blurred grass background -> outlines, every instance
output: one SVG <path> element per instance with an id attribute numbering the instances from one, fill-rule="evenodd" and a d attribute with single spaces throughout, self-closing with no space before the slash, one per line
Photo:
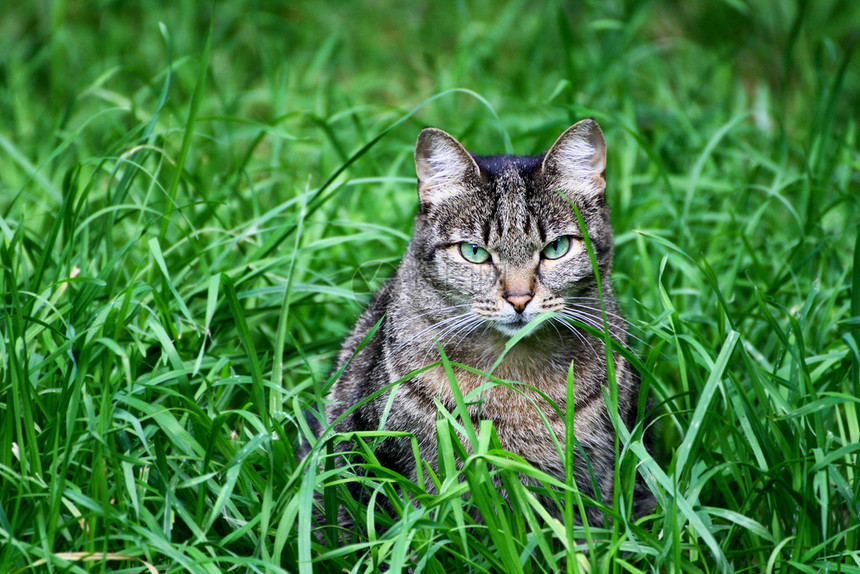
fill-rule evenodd
<path id="1" fill-rule="evenodd" d="M 856 57 L 860 3 L 835 1 L 607 2 L 48 2 L 0 6 L 0 571 L 146 571 L 141 559 L 160 571 L 503 571 L 613 571 L 859 572 L 857 453 L 860 447 L 860 269 L 857 259 L 860 76 Z M 660 423 L 657 462 L 669 481 L 653 485 L 663 504 L 656 515 L 637 524 L 619 519 L 582 554 L 584 533 L 519 527 L 510 508 L 509 549 L 478 527 L 465 534 L 454 519 L 459 498 L 423 493 L 408 524 L 334 552 L 320 545 L 307 522 L 313 491 L 331 476 L 311 472 L 294 453 L 303 408 L 320 400 L 333 355 L 372 291 L 394 269 L 408 241 L 416 206 L 412 152 L 416 134 L 426 124 L 446 129 L 476 153 L 540 153 L 571 123 L 588 115 L 600 121 L 609 143 L 608 189 L 617 241 L 614 282 L 635 334 Z"/>

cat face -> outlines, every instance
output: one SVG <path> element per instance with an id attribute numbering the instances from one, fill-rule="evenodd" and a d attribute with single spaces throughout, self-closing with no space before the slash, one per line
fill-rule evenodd
<path id="1" fill-rule="evenodd" d="M 596 285 L 594 272 L 571 201 L 579 208 L 595 250 L 601 275 L 608 275 L 611 266 L 613 237 L 604 196 L 605 143 L 600 129 L 594 120 L 584 120 L 569 128 L 546 153 L 539 156 L 477 156 L 469 154 L 458 141 L 443 131 L 428 127 L 419 136 L 415 154 L 421 208 L 411 249 L 419 261 L 422 278 L 435 294 L 440 307 L 466 308 L 471 316 L 510 337 L 544 311 L 562 312 L 574 297 L 594 296 Z"/>

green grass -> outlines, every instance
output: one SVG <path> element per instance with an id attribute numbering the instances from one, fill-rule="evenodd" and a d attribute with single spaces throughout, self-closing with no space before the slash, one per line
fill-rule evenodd
<path id="1" fill-rule="evenodd" d="M 423 3 L 221 2 L 212 5 L 188 1 L 165 3 L 28 3 L 0 8 L 0 372 L 0 572 L 156 571 L 161 572 L 460 572 L 860 572 L 860 249 L 858 32 L 860 4 L 834 1 L 599 2 L 568 5 L 528 2 Z M 601 122 L 609 146 L 608 189 L 617 239 L 613 281 L 637 339 L 635 349 L 656 416 L 656 461 L 622 431 L 618 477 L 624 487 L 640 466 L 662 506 L 636 523 L 607 508 L 607 526 L 575 526 L 572 508 L 593 503 L 500 449 L 489 428 L 459 428 L 455 412 L 439 415 L 440 467 L 431 493 L 376 464 L 373 432 L 354 442 L 372 478 L 334 467 L 331 433 L 303 461 L 296 446 L 308 433 L 301 412 L 323 400 L 334 355 L 358 313 L 404 252 L 416 206 L 411 150 L 420 127 L 438 125 L 480 153 L 538 153 L 574 121 L 587 115 Z M 345 506 L 367 532 L 349 545 L 321 544 L 311 518 L 316 495 L 330 517 Z M 395 504 L 396 518 L 374 513 L 351 498 L 345 486 L 356 479 Z M 541 493 L 567 503 L 564 521 L 547 521 Z M 544 493 L 518 485 L 517 472 L 548 480 Z M 506 485 L 511 503 L 501 500 L 492 477 Z M 331 527 L 320 534 L 333 543 L 340 533 Z M 615 507 L 630 500 L 623 487 Z"/>

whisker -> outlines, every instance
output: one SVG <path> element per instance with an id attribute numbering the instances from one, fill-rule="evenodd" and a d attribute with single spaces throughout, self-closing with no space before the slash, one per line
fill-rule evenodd
<path id="1" fill-rule="evenodd" d="M 459 346 L 465 339 L 467 337 L 479 327 L 482 325 L 486 326 L 485 322 L 481 320 L 473 323 L 471 327 L 465 328 L 465 331 L 462 335 L 456 342 L 452 350 L 456 350 Z"/>
<path id="2" fill-rule="evenodd" d="M 555 321 L 553 321 L 549 323 L 557 333 L 561 341 L 563 341 L 563 338 L 560 331 L 558 329 L 555 324 Z"/>
<path id="3" fill-rule="evenodd" d="M 599 315 L 600 311 L 596 309 L 588 307 L 579 307 L 575 308 L 567 308 L 562 310 L 563 315 L 576 319 L 578 318 L 569 314 L 573 313 L 582 318 L 584 322 L 602 331 L 603 327 L 602 321 L 603 317 Z M 644 346 L 649 348 L 652 347 L 639 337 L 631 332 L 629 327 L 633 327 L 625 319 L 626 327 L 625 332 L 627 336 L 633 338 Z M 587 317 L 594 322 L 588 322 L 583 319 Z M 588 311 L 593 311 L 593 313 L 588 313 Z M 629 348 L 626 344 L 625 347 Z M 617 327 L 617 325 L 612 325 Z"/>
<path id="4" fill-rule="evenodd" d="M 606 310 L 606 315 L 624 323 L 627 334 L 649 349 L 653 347 L 647 343 L 641 338 L 635 335 L 632 331 L 636 331 L 644 335 L 646 331 L 640 326 L 635 324 L 622 315 Z M 586 304 L 581 304 L 580 301 L 592 301 L 599 302 L 600 298 L 584 297 L 565 297 L 566 306 L 594 311 L 600 317 L 602 317 L 603 309 Z"/>
<path id="5" fill-rule="evenodd" d="M 439 333 L 435 336 L 428 346 L 421 358 L 421 364 L 424 364 L 429 354 L 436 349 L 435 340 L 444 346 L 446 337 L 455 335 L 460 329 L 464 329 L 470 326 L 481 322 L 480 318 L 470 314 L 457 316 L 458 321 L 447 326 Z"/>
<path id="6" fill-rule="evenodd" d="M 578 330 L 573 325 L 559 317 L 555 316 L 552 318 L 553 322 L 558 322 L 570 331 L 577 339 L 590 348 L 592 352 L 596 357 L 600 356 L 586 336 Z"/>
<path id="7" fill-rule="evenodd" d="M 411 316 L 413 318 L 419 318 L 433 313 L 449 311 L 454 309 L 472 306 L 468 303 L 467 303 L 444 307 L 436 308 Z"/>
<path id="8" fill-rule="evenodd" d="M 462 319 L 469 316 L 469 314 L 461 314 L 446 318 L 434 323 L 423 329 L 406 340 L 394 349 L 396 353 L 429 331 L 435 328 L 437 328 Z"/>
<path id="9" fill-rule="evenodd" d="M 583 323 L 596 329 L 596 330 L 603 331 L 605 326 L 602 319 L 593 315 L 576 310 L 564 309 L 560 314 L 564 316 Z M 609 322 L 606 326 L 611 327 L 617 327 Z M 611 329 L 609 334 L 612 334 Z"/>
<path id="10" fill-rule="evenodd" d="M 438 334 L 437 339 L 442 342 L 450 335 L 451 337 L 455 336 L 458 331 L 463 328 L 474 323 L 480 322 L 480 318 L 473 316 L 467 316 L 465 320 L 446 327 L 447 328 Z"/>
<path id="11" fill-rule="evenodd" d="M 605 325 L 601 317 L 587 313 L 580 309 L 565 309 L 560 313 L 564 316 L 579 321 L 596 329 L 596 330 L 603 331 L 605 327 L 609 326 L 611 336 L 613 333 L 611 328 L 619 329 L 619 326 L 609 322 Z"/>
<path id="12" fill-rule="evenodd" d="M 580 319 L 584 322 L 603 331 L 604 326 L 603 317 L 597 314 L 589 313 L 584 309 L 580 308 L 566 308 L 561 311 L 561 314 L 574 318 Z M 618 326 L 607 320 L 607 327 L 614 327 L 618 328 Z"/>
<path id="13" fill-rule="evenodd" d="M 602 314 L 604 310 L 597 307 L 586 305 L 580 305 L 579 302 L 588 301 L 600 302 L 600 298 L 589 298 L 565 297 L 564 299 L 567 306 L 586 308 Z M 608 310 L 605 311 L 607 316 L 612 317 L 632 326 L 631 322 L 621 315 Z"/>

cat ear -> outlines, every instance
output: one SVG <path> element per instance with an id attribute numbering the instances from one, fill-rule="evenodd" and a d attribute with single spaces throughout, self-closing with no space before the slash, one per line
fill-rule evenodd
<path id="1" fill-rule="evenodd" d="M 418 136 L 415 152 L 415 162 L 418 179 L 418 192 L 422 205 L 431 206 L 461 193 L 465 183 L 469 180 L 480 176 L 480 169 L 472 157 L 458 141 L 444 131 L 434 128 L 425 128 Z"/>
<path id="2" fill-rule="evenodd" d="M 575 187 L 574 191 L 596 194 L 601 193 L 605 190 L 606 143 L 601 130 L 597 122 L 592 119 L 585 119 L 578 122 L 566 130 L 556 141 L 546 154 L 542 165 L 544 172 L 570 183 L 567 187 Z"/>

